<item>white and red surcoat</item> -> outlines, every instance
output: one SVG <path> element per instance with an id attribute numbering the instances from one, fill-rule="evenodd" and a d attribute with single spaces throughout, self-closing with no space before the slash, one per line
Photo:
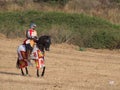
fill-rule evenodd
<path id="1" fill-rule="evenodd" d="M 35 44 L 32 52 L 30 56 L 31 59 L 35 61 L 36 65 L 37 70 L 38 69 L 41 68 L 45 66 L 44 63 L 44 56 L 40 50 L 38 49 L 36 45 Z M 27 57 L 25 45 L 20 45 L 18 48 L 17 53 L 18 51 L 18 58 L 21 63 L 20 68 L 25 68 L 23 67 L 29 66 L 29 62 L 27 61 Z M 22 64 L 22 62 L 23 62 L 23 63 Z"/>
<path id="2" fill-rule="evenodd" d="M 29 31 L 28 29 L 26 33 L 27 37 L 28 38 L 32 38 L 37 37 L 37 33 L 36 30 L 33 29 L 29 29 Z"/>

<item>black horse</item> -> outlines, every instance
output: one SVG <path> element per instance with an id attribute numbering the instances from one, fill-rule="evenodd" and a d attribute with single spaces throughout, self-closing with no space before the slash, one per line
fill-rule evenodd
<path id="1" fill-rule="evenodd" d="M 37 48 L 43 53 L 44 56 L 45 51 L 49 51 L 51 49 L 49 49 L 51 44 L 51 40 L 50 36 L 45 35 L 40 37 L 39 38 L 36 42 L 36 44 Z M 41 76 L 44 76 L 45 71 L 45 67 L 44 65 Z M 23 69 L 21 67 L 21 71 L 22 75 L 25 75 Z M 39 73 L 39 69 L 37 69 L 37 73 L 36 73 L 38 77 L 40 76 Z M 28 74 L 28 70 L 26 66 L 25 68 L 26 72 L 26 74 Z M 17 66 L 19 66 L 19 60 L 17 60 Z"/>

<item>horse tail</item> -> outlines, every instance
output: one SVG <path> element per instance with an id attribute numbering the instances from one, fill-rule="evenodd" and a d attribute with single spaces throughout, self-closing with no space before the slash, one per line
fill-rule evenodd
<path id="1" fill-rule="evenodd" d="M 19 69 L 20 69 L 19 64 L 19 59 L 17 57 L 16 68 Z"/>

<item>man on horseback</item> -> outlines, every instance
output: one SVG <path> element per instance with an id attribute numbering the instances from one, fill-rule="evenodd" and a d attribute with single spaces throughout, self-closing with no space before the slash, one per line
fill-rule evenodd
<path id="1" fill-rule="evenodd" d="M 44 53 L 42 53 L 46 51 L 44 50 L 49 51 L 49 49 L 51 42 L 50 36 L 47 36 L 45 35 L 38 38 L 37 39 L 37 34 L 36 29 L 35 31 L 36 26 L 33 22 L 30 26 L 30 29 L 26 31 L 26 39 L 25 39 L 23 44 L 18 46 L 17 53 L 18 53 L 18 57 L 17 62 L 16 64 L 17 68 L 21 69 L 21 70 L 22 75 L 25 75 L 23 69 L 24 67 L 26 70 L 26 75 L 28 75 L 28 71 L 27 66 L 32 65 L 32 62 L 31 64 L 30 60 L 34 60 L 36 65 L 37 71 L 37 73 L 36 73 L 39 78 L 39 69 L 42 68 L 43 70 L 41 76 L 44 76 L 45 69 L 44 58 Z"/>
<path id="2" fill-rule="evenodd" d="M 27 60 L 30 61 L 30 55 L 32 51 L 35 44 L 36 44 L 37 38 L 37 31 L 35 30 L 36 26 L 36 24 L 32 23 L 30 26 L 30 30 L 29 28 L 26 32 L 26 39 L 24 40 L 23 45 L 25 45 L 26 51 Z"/>

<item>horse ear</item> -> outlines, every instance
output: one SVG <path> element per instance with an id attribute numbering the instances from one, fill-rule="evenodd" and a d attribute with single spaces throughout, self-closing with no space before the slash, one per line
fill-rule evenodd
<path id="1" fill-rule="evenodd" d="M 50 37 L 52 36 L 48 35 L 49 38 L 52 38 Z"/>
<path id="2" fill-rule="evenodd" d="M 39 40 L 44 36 L 41 36 L 37 39 Z"/>
<path id="3" fill-rule="evenodd" d="M 34 42 L 38 43 L 39 41 L 39 39 L 38 39 Z"/>

